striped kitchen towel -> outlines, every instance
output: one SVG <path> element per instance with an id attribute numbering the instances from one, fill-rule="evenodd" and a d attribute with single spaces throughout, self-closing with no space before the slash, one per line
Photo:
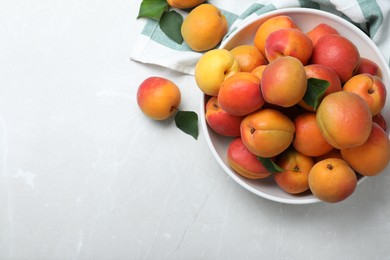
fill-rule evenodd
<path id="1" fill-rule="evenodd" d="M 390 63 L 390 0 L 345 0 L 341 1 L 335 0 L 259 0 L 255 1 L 247 0 L 242 1 L 236 0 L 210 0 L 209 3 L 213 4 L 219 8 L 227 18 L 229 26 L 229 30 L 227 35 L 231 34 L 240 24 L 264 13 L 283 8 L 298 7 L 320 9 L 340 16 L 351 22 L 363 30 L 377 45 L 387 62 Z M 180 72 L 193 75 L 195 66 L 202 53 L 191 51 L 185 43 L 178 44 L 168 38 L 161 30 L 157 22 L 146 18 L 141 34 L 137 38 L 133 46 L 130 57 L 132 59 L 144 63 L 159 65 Z M 184 16 L 187 14 L 180 10 L 176 10 Z"/>

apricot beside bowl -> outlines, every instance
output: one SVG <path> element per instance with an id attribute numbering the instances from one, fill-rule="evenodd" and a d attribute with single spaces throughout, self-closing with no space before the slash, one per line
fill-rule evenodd
<path id="1" fill-rule="evenodd" d="M 305 33 L 322 22 L 336 28 L 339 33 L 355 43 L 359 50 L 361 56 L 370 59 L 378 64 L 382 73 L 382 80 L 386 86 L 390 86 L 390 70 L 384 58 L 375 44 L 365 33 L 351 23 L 333 14 L 318 10 L 303 8 L 288 8 L 270 12 L 259 16 L 239 26 L 236 30 L 223 40 L 219 48 L 230 50 L 236 46 L 244 44 L 253 44 L 253 38 L 258 27 L 265 21 L 272 17 L 280 15 L 289 15 L 294 21 Z M 227 148 L 232 139 L 215 133 L 208 126 L 205 119 L 205 104 L 210 97 L 203 94 L 200 104 L 200 111 L 201 125 L 208 145 L 215 159 L 226 173 L 238 184 L 247 190 L 261 197 L 272 201 L 290 204 L 308 204 L 320 202 L 312 193 L 308 192 L 298 195 L 288 194 L 278 187 L 272 178 L 268 178 L 257 180 L 246 179 L 235 172 L 229 165 L 227 161 Z M 382 113 L 386 121 L 390 123 L 390 102 L 387 101 Z M 358 181 L 358 186 L 364 181 L 367 177 L 360 177 Z M 389 165 L 384 171 L 389 171 Z M 355 192 L 359 192 L 358 187 Z"/>

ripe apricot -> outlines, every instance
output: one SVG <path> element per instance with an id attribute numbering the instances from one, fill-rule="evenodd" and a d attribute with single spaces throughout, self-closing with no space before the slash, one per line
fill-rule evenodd
<path id="1" fill-rule="evenodd" d="M 316 118 L 316 114 L 311 112 L 307 112 L 299 115 L 294 119 L 295 129 L 296 129 L 295 136 L 293 141 L 293 145 L 295 149 L 304 155 L 314 157 L 323 155 L 333 149 L 333 146 L 328 143 L 323 136 L 317 124 Z"/>
<path id="2" fill-rule="evenodd" d="M 340 149 L 344 148 L 348 148 L 361 145 L 365 142 L 370 134 L 372 125 L 372 119 L 371 112 L 366 102 L 358 95 L 352 92 L 343 91 L 339 91 L 327 95 L 322 101 L 317 109 L 316 116 L 317 123 L 326 141 L 336 148 Z"/>
<path id="3" fill-rule="evenodd" d="M 260 179 L 268 177 L 271 174 L 267 170 L 254 154 L 249 151 L 243 143 L 240 137 L 233 139 L 229 145 L 227 152 L 227 157 L 228 163 L 233 170 L 242 176 L 249 179 Z"/>
<path id="4" fill-rule="evenodd" d="M 194 7 L 205 2 L 205 0 L 167 0 L 167 2 L 169 5 L 169 6 L 180 9 L 186 9 Z"/>
<path id="5" fill-rule="evenodd" d="M 213 48 L 220 42 L 227 32 L 228 28 L 228 24 L 226 18 L 219 9 L 215 6 L 211 4 L 201 4 L 193 9 L 184 20 L 181 27 L 181 33 L 185 42 L 192 50 L 197 51 L 205 51 L 209 50 Z"/>
<path id="6" fill-rule="evenodd" d="M 142 112 L 149 117 L 156 120 L 164 120 L 168 118 L 177 112 L 179 106 L 181 101 L 181 94 L 180 90 L 177 85 L 170 80 L 160 77 L 149 77 L 142 82 L 139 87 L 137 91 L 137 103 Z"/>
<path id="7" fill-rule="evenodd" d="M 237 72 L 223 81 L 220 87 L 218 97 L 218 101 L 222 109 L 230 114 L 238 116 L 243 116 L 253 112 L 261 108 L 264 103 L 264 100 L 260 88 L 260 81 L 258 77 L 251 73 L 247 72 Z"/>
<path id="8" fill-rule="evenodd" d="M 341 82 L 344 83 L 352 77 L 360 62 L 360 54 L 355 44 L 345 37 L 337 34 L 329 34 L 320 38 L 315 46 L 314 45 L 311 61 L 314 64 L 321 64 L 327 66 L 331 68 L 337 73 L 340 78 Z"/>
<path id="9" fill-rule="evenodd" d="M 264 71 L 267 66 L 268 65 L 261 65 L 257 67 L 251 71 L 251 73 L 257 76 L 260 80 L 262 79 L 262 75 Z"/>
<path id="10" fill-rule="evenodd" d="M 333 27 L 329 25 L 324 23 L 321 23 L 317 25 L 312 29 L 308 32 L 306 33 L 307 35 L 311 40 L 313 44 L 313 46 L 316 45 L 316 44 L 320 38 L 326 35 L 331 34 L 339 34 L 337 30 Z"/>
<path id="11" fill-rule="evenodd" d="M 329 94 L 334 92 L 341 91 L 342 87 L 341 82 L 336 72 L 332 69 L 326 66 L 319 64 L 309 64 L 304 67 L 306 73 L 307 79 L 312 78 L 320 79 L 325 80 L 329 83 L 329 85 L 326 90 L 322 97 L 322 98 Z M 302 99 L 298 104 L 302 107 L 309 111 L 315 112 L 314 107 L 313 107 L 309 105 Z M 315 85 L 308 85 L 308 89 L 310 87 L 315 87 Z"/>
<path id="12" fill-rule="evenodd" d="M 369 137 L 365 143 L 360 146 L 346 149 L 341 149 L 341 154 L 354 170 L 362 175 L 367 176 L 374 176 L 380 174 L 385 169 L 389 162 L 390 158 L 390 141 L 388 136 L 384 130 L 377 124 L 373 122 L 372 126 L 372 130 Z"/>
<path id="13" fill-rule="evenodd" d="M 282 56 L 291 56 L 296 58 L 300 60 L 303 65 L 307 64 L 312 54 L 313 46 L 311 39 L 304 33 L 298 29 L 287 28 L 283 28 L 273 32 L 268 36 L 266 41 L 265 48 L 266 57 L 268 60 L 270 62 Z"/>
<path id="14" fill-rule="evenodd" d="M 293 139 L 295 131 L 294 123 L 284 114 L 274 109 L 261 109 L 245 117 L 241 123 L 240 130 L 243 142 L 248 149 L 257 156 L 269 158 L 278 155 L 289 147 Z"/>
<path id="15" fill-rule="evenodd" d="M 251 72 L 258 66 L 267 64 L 268 62 L 263 56 L 261 53 L 255 46 L 251 45 L 239 45 L 230 50 L 230 51 L 237 60 L 241 69 L 242 72 Z"/>
<path id="16" fill-rule="evenodd" d="M 235 137 L 240 136 L 240 127 L 241 121 L 245 117 L 232 115 L 223 110 L 220 106 L 217 97 L 213 96 L 207 102 L 205 107 L 206 111 L 205 118 L 207 123 L 212 130 L 221 135 L 226 136 Z"/>
<path id="17" fill-rule="evenodd" d="M 269 63 L 263 72 L 261 82 L 261 89 L 264 99 L 268 103 L 278 105 L 284 107 L 290 107 L 298 103 L 305 95 L 307 88 L 307 82 L 306 73 L 303 65 L 298 58 L 288 56 L 283 56 Z"/>
<path id="18" fill-rule="evenodd" d="M 342 201 L 349 197 L 355 190 L 357 185 L 357 177 L 353 169 L 344 160 L 336 158 L 330 158 L 318 162 L 314 165 L 310 171 L 308 179 L 310 189 L 315 196 L 319 199 L 325 202 L 334 203 Z"/>
<path id="19" fill-rule="evenodd" d="M 293 20 L 289 16 L 285 15 L 281 15 L 270 18 L 260 25 L 255 34 L 254 39 L 254 44 L 260 51 L 263 55 L 265 57 L 266 57 L 265 48 L 267 37 L 273 32 L 279 29 L 286 28 L 293 28 L 298 29 L 298 27 Z"/>
<path id="20" fill-rule="evenodd" d="M 383 82 L 378 76 L 374 76 L 365 72 L 364 74 L 359 74 L 352 77 L 344 84 L 343 89 L 344 91 L 348 91 L 353 92 L 357 94 L 363 98 L 367 103 L 370 109 L 373 116 L 381 112 L 381 111 L 385 105 L 387 96 L 387 92 L 386 87 Z"/>
<path id="21" fill-rule="evenodd" d="M 275 173 L 274 175 L 274 179 L 277 184 L 280 188 L 288 193 L 293 194 L 298 194 L 303 192 L 309 189 L 308 178 L 309 173 L 314 164 L 312 157 L 306 156 L 292 148 L 288 149 L 277 157 L 276 164 L 286 171 Z"/>
<path id="22" fill-rule="evenodd" d="M 361 60 L 356 72 L 356 74 L 361 74 L 366 73 L 370 74 L 374 76 L 382 77 L 382 74 L 380 69 L 377 63 L 376 63 L 370 59 L 365 57 L 361 57 Z"/>

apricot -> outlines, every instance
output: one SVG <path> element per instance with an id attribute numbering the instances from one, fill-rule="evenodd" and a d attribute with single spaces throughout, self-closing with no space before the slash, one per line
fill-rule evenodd
<path id="1" fill-rule="evenodd" d="M 372 125 L 372 119 L 371 112 L 366 102 L 358 95 L 352 92 L 340 91 L 327 95 L 322 101 L 317 109 L 316 116 L 317 123 L 326 141 L 336 148 L 340 149 L 358 146 L 364 143 L 368 138 L 370 134 Z"/>
<path id="2" fill-rule="evenodd" d="M 266 57 L 268 60 L 270 62 L 282 56 L 291 56 L 296 58 L 300 60 L 303 65 L 307 64 L 312 54 L 313 46 L 312 42 L 308 36 L 299 29 L 283 28 L 270 33 L 266 40 L 265 49 Z"/>
<path id="3" fill-rule="evenodd" d="M 297 58 L 289 56 L 283 56 L 269 63 L 263 72 L 261 82 L 261 89 L 264 99 L 266 102 L 284 107 L 289 107 L 296 104 L 304 97 L 307 87 L 307 82 L 306 73 L 303 65 Z"/>
<path id="4" fill-rule="evenodd" d="M 207 123 L 212 130 L 220 135 L 234 137 L 240 136 L 240 124 L 244 117 L 232 115 L 223 110 L 219 105 L 217 97 L 211 97 L 206 104 L 206 113 L 205 118 Z"/>
<path id="5" fill-rule="evenodd" d="M 355 171 L 365 176 L 375 176 L 380 174 L 385 169 L 389 162 L 390 158 L 390 141 L 388 136 L 384 130 L 377 124 L 373 122 L 372 126 L 372 130 L 369 137 L 365 143 L 357 147 L 341 149 L 341 154 L 343 157 Z"/>
<path id="6" fill-rule="evenodd" d="M 246 116 L 241 123 L 240 129 L 242 141 L 248 149 L 250 151 L 256 155 L 261 157 L 270 158 L 279 154 L 289 147 L 293 139 L 295 131 L 294 123 L 284 114 L 274 109 L 261 109 Z"/>
<path id="7" fill-rule="evenodd" d="M 262 76 L 262 75 L 264 71 L 267 66 L 268 65 L 261 65 L 257 67 L 250 72 L 255 75 L 261 80 Z"/>
<path id="8" fill-rule="evenodd" d="M 278 186 L 283 190 L 288 193 L 293 194 L 298 194 L 303 192 L 309 189 L 308 178 L 309 173 L 314 164 L 312 157 L 306 156 L 300 153 L 294 149 L 288 149 L 277 157 L 276 164 L 286 171 L 275 173 L 274 175 L 274 179 Z"/>
<path id="9" fill-rule="evenodd" d="M 336 203 L 344 200 L 348 198 L 355 191 L 357 184 L 357 177 L 353 169 L 344 160 L 336 158 L 329 158 L 318 162 L 314 165 L 310 171 L 308 179 L 309 187 L 314 196 L 315 196 L 322 201 L 330 203 Z"/>
<path id="10" fill-rule="evenodd" d="M 304 66 L 307 78 L 313 78 L 325 80 L 329 83 L 329 85 L 326 90 L 323 96 L 323 97 L 329 94 L 334 92 L 341 91 L 342 87 L 341 82 L 336 72 L 332 69 L 326 66 L 319 64 L 312 64 Z M 314 108 L 306 103 L 303 99 L 297 104 L 299 105 L 309 111 L 310 111 L 314 112 Z M 311 87 L 313 86 L 309 86 L 307 87 Z"/>
<path id="11" fill-rule="evenodd" d="M 246 72 L 251 72 L 258 66 L 267 64 L 268 62 L 263 56 L 261 53 L 255 46 L 251 45 L 239 45 L 230 50 L 230 51 L 237 60 L 241 69 L 241 71 Z"/>
<path id="12" fill-rule="evenodd" d="M 224 80 L 220 88 L 218 96 L 218 101 L 222 109 L 226 111 L 227 113 L 238 116 L 243 116 L 251 113 L 261 108 L 264 102 L 260 88 L 260 79 L 256 76 L 248 72 L 238 72 Z"/>
<path id="13" fill-rule="evenodd" d="M 205 2 L 205 0 L 167 0 L 167 2 L 169 5 L 169 6 L 180 9 L 186 9 L 194 7 L 201 4 Z"/>
<path id="14" fill-rule="evenodd" d="M 228 28 L 228 24 L 226 18 L 217 7 L 211 4 L 201 4 L 193 9 L 184 20 L 181 27 L 181 33 L 184 41 L 192 50 L 200 52 L 209 50 L 213 48 L 219 44 L 227 32 Z"/>
<path id="15" fill-rule="evenodd" d="M 242 142 L 241 138 L 235 138 L 228 146 L 227 154 L 227 158 L 229 166 L 236 172 L 240 175 L 246 178 L 251 179 L 260 179 L 268 177 L 271 174 L 267 170 L 254 154 L 250 152 Z"/>
<path id="16" fill-rule="evenodd" d="M 381 72 L 379 67 L 377 63 L 376 63 L 370 59 L 369 58 L 361 57 L 361 60 L 359 65 L 355 74 L 360 74 L 367 73 L 372 75 L 375 76 L 381 77 Z"/>
<path id="17" fill-rule="evenodd" d="M 311 59 L 311 63 L 316 64 L 321 64 L 329 67 L 333 69 L 338 75 L 340 79 L 342 84 L 349 80 L 354 74 L 360 62 L 360 55 L 358 50 L 354 43 L 353 43 L 347 38 L 337 34 L 329 34 L 320 38 L 316 44 L 313 49 L 313 53 Z"/>
<path id="18" fill-rule="evenodd" d="M 263 23 L 260 25 L 255 34 L 254 39 L 254 44 L 260 51 L 263 55 L 265 58 L 266 56 L 265 49 L 266 41 L 267 37 L 273 32 L 279 29 L 286 28 L 293 28 L 298 29 L 298 27 L 293 20 L 289 16 L 285 15 L 279 15 L 268 19 Z"/>
<path id="19" fill-rule="evenodd" d="M 296 129 L 295 136 L 293 141 L 293 145 L 295 149 L 304 155 L 314 157 L 323 155 L 327 153 L 333 149 L 333 146 L 328 143 L 323 136 L 320 129 L 317 124 L 316 118 L 316 114 L 311 112 L 307 112 L 299 115 L 294 119 L 295 129 Z"/>
<path id="20" fill-rule="evenodd" d="M 387 94 L 386 88 L 384 84 L 380 78 L 367 73 L 363 73 L 365 74 L 360 74 L 356 75 L 351 78 L 344 84 L 343 89 L 345 91 L 349 91 L 357 94 L 364 99 L 367 103 L 373 116 L 377 114 L 382 110 L 385 105 Z"/>
<path id="21" fill-rule="evenodd" d="M 142 82 L 139 87 L 137 91 L 137 103 L 142 112 L 149 117 L 156 120 L 164 120 L 168 118 L 177 112 L 179 106 L 181 101 L 181 94 L 180 90 L 176 84 L 169 80 L 165 78 L 159 77 L 149 77 Z"/>
<path id="22" fill-rule="evenodd" d="M 326 35 L 331 34 L 339 34 L 337 30 L 333 27 L 329 25 L 324 23 L 321 23 L 317 25 L 305 34 L 307 34 L 307 35 L 311 40 L 313 44 L 313 46 L 316 45 L 316 44 L 320 38 Z"/>
<path id="23" fill-rule="evenodd" d="M 219 92 L 221 84 L 224 80 L 240 70 L 238 62 L 235 58 L 232 53 L 225 49 L 214 49 L 208 51 L 201 56 L 197 63 L 195 67 L 195 80 L 200 90 L 205 94 L 211 96 L 217 96 Z"/>

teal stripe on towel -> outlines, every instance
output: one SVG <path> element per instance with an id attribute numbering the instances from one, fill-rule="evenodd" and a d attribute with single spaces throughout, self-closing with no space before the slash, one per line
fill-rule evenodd
<path id="1" fill-rule="evenodd" d="M 368 27 L 369 35 L 372 39 L 374 37 L 382 23 L 383 23 L 383 14 L 376 0 L 357 0 L 358 3 L 361 9 L 364 16 L 368 23 Z"/>
<path id="2" fill-rule="evenodd" d="M 316 2 L 314 2 L 307 0 L 299 0 L 299 3 L 301 7 L 310 8 L 316 9 L 320 9 L 320 5 Z"/>
<path id="3" fill-rule="evenodd" d="M 264 5 L 257 3 L 255 3 L 253 4 L 241 14 L 238 18 L 240 19 L 244 19 L 249 16 L 256 12 L 264 7 Z"/>
<path id="4" fill-rule="evenodd" d="M 259 15 L 272 11 L 277 10 L 277 9 L 273 4 L 269 4 L 267 5 L 255 12 L 258 16 Z"/>

